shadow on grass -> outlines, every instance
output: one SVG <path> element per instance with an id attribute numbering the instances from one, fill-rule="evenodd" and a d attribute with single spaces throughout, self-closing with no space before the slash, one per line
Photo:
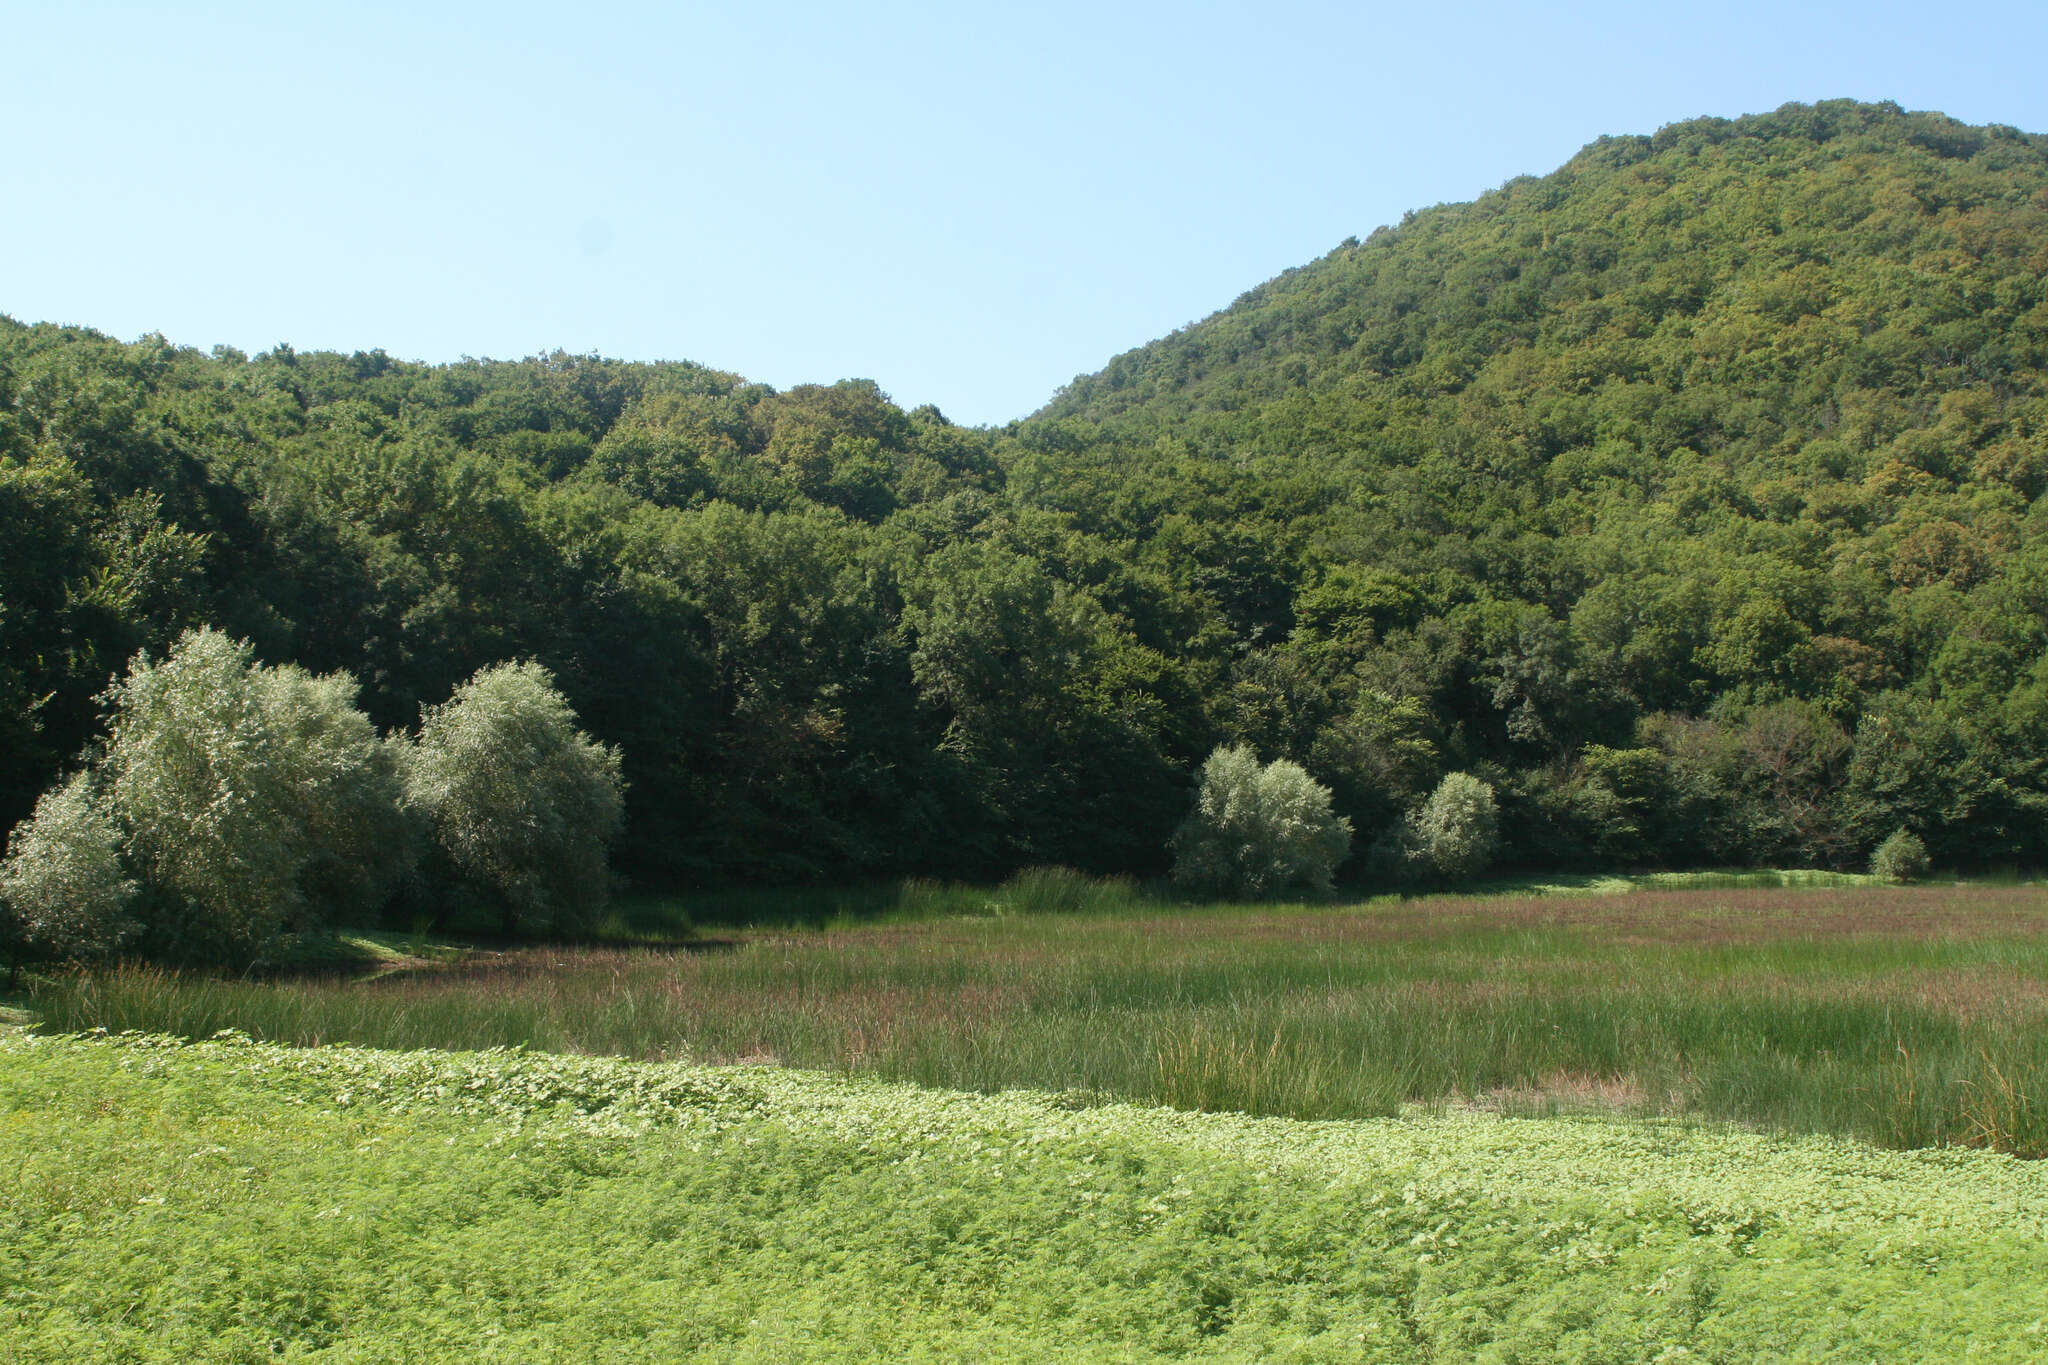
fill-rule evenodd
<path id="1" fill-rule="evenodd" d="M 611 952 L 640 957 L 689 957 L 728 952 L 740 946 L 740 939 L 695 936 L 679 939 L 671 936 L 600 933 L 542 940 L 485 935 L 435 935 L 423 941 L 420 936 L 385 931 L 344 929 L 300 938 L 283 957 L 244 974 L 248 979 L 276 983 L 319 980 L 375 983 L 413 980 L 425 975 L 474 976 L 518 961 L 522 974 L 563 955 Z"/>
<path id="2" fill-rule="evenodd" d="M 0 993 L 0 1029 L 29 1027 L 34 1018 L 28 1007 L 27 996 L 19 994 Z"/>
<path id="3" fill-rule="evenodd" d="M 741 887 L 671 894 L 645 893 L 620 900 L 598 931 L 597 941 L 608 946 L 649 946 L 688 939 L 699 926 L 733 930 L 821 930 L 955 918 L 980 919 L 1039 914 L 1112 914 L 1228 910 L 1245 904 L 1182 895 L 1162 882 L 1140 883 L 1128 877 L 1095 877 L 1063 867 L 1027 868 L 1001 884 L 984 885 L 917 879 L 843 887 Z M 1835 890 L 1889 885 L 1870 875 L 1814 869 L 1702 869 L 1698 870 L 1582 873 L 1548 872 L 1499 875 L 1458 883 L 1406 887 L 1347 885 L 1325 895 L 1294 895 L 1258 904 L 1264 910 L 1447 898 L 1465 900 L 1611 896 L 1646 891 Z M 2038 875 L 2013 873 L 1968 879 L 1971 885 L 2008 886 L 2033 884 Z M 1919 884 L 1939 886 L 1950 879 L 1936 877 Z"/>

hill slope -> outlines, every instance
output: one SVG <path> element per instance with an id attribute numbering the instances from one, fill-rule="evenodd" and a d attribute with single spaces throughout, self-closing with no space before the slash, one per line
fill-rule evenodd
<path id="1" fill-rule="evenodd" d="M 1268 748 L 1311 750 L 1363 692 L 1416 700 L 1467 759 L 1567 770 L 1595 743 L 1679 753 L 1726 742 L 1778 775 L 1806 767 L 1804 803 L 1834 802 L 1851 767 L 1885 797 L 1849 821 L 1864 842 L 1884 823 L 1993 825 L 2008 857 L 2029 847 L 2039 773 L 1988 755 L 2039 734 L 2044 602 L 2038 497 L 2048 482 L 2048 138 L 1837 101 L 1733 121 L 1708 119 L 1594 143 L 1552 176 L 1515 180 L 1473 203 L 1429 209 L 1246 293 L 1230 308 L 1077 380 L 1025 425 L 1013 482 L 1095 532 L 1140 545 L 1163 538 L 1199 567 L 1247 652 L 1232 667 L 1252 696 L 1229 725 Z M 1979 772 L 1908 800 L 1927 747 Z M 1783 833 L 1812 857 L 1837 838 L 1795 811 Z M 1177 523 L 1188 514 L 1236 528 L 1219 543 Z M 1694 851 L 1752 847 L 1732 825 Z M 1659 714 L 1720 721 L 1714 735 Z"/>
<path id="2" fill-rule="evenodd" d="M 1431 396 L 1491 380 L 1491 388 L 1588 390 L 1616 380 L 1670 389 L 1786 386 L 1783 418 L 1841 388 L 1886 388 L 1907 397 L 1984 384 L 2039 367 L 2048 315 L 2038 310 L 2048 208 L 2048 138 L 1845 101 L 1734 120 L 1706 119 L 1666 127 L 1653 136 L 1602 137 L 1551 176 L 1519 178 L 1471 203 L 1427 209 L 1249 291 L 1230 308 L 1074 381 L 1039 416 L 1104 420 L 1127 414 L 1221 432 L 1231 424 L 1199 420 L 1300 395 Z M 1518 349 L 1572 359 L 1560 369 L 1502 373 L 1488 368 Z"/>

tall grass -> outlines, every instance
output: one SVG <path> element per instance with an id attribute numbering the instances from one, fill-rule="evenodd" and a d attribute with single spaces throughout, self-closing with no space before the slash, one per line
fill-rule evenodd
<path id="1" fill-rule="evenodd" d="M 1958 1143 L 2048 1154 L 2048 903 L 2035 888 L 1731 888 L 1560 898 L 1415 899 L 1349 907 L 1176 907 L 1054 870 L 992 890 L 914 884 L 893 890 L 880 923 L 730 933 L 723 949 L 534 949 L 366 981 L 242 982 L 135 969 L 56 981 L 34 1000 L 50 1029 L 133 1028 L 201 1037 L 230 1026 L 276 1041 L 468 1048 L 504 1045 L 651 1058 L 778 1061 L 966 1089 L 1029 1087 L 1070 1093 L 1078 1104 L 1108 1094 L 1201 1109 L 1326 1118 L 1388 1114 L 1405 1102 L 1476 1103 L 1530 1114 L 1585 1107 L 1730 1119 L 1779 1130 L 1849 1133 L 1898 1147 Z"/>

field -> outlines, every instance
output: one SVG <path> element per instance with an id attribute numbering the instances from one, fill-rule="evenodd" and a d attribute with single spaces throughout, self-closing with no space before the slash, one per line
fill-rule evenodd
<path id="1" fill-rule="evenodd" d="M 2048 1168 L 1984 1152 L 1883 1152 L 1858 1144 L 1600 1119 L 1519 1120 L 1469 1111 L 1321 1124 L 1102 1105 L 1031 1093 L 973 1096 L 769 1068 L 706 1068 L 530 1054 L 297 1050 L 230 1040 L 180 1046 L 162 1038 L 56 1039 L 0 1036 L 0 1359 L 11 1361 L 1152 1361 L 2037 1361 L 2042 1358 Z"/>
<path id="2" fill-rule="evenodd" d="M 758 899 L 723 909 L 754 923 L 659 946 L 454 951 L 426 939 L 337 942 L 329 964 L 368 954 L 373 971 L 244 982 L 131 970 L 46 983 L 26 1002 L 45 1031 L 0 1030 L 0 1361 L 486 1360 L 2037 1361 L 2048 1357 L 2048 1165 L 2016 1158 L 2048 1147 L 2048 908 L 2038 888 L 1707 885 L 1595 895 L 1516 894 L 1306 907 L 1190 907 L 1143 901 L 1130 888 L 1043 877 L 992 891 L 918 887 L 851 907 L 884 920 L 794 928 L 793 903 Z"/>
<path id="3" fill-rule="evenodd" d="M 1343 907 L 1181 907 L 1140 901 L 1118 888 L 1058 882 L 987 892 L 916 890 L 897 922 L 703 932 L 697 942 L 666 947 L 528 948 L 359 978 L 226 982 L 139 969 L 58 983 L 35 1000 L 52 1030 L 141 1030 L 202 1039 L 225 1027 L 301 1046 L 341 1042 L 396 1049 L 509 1047 L 659 1060 L 780 1063 L 952 1089 L 1069 1091 L 1202 1110 L 1313 1119 L 1384 1117 L 1411 1103 L 1478 1106 L 1520 1115 L 1590 1110 L 1732 1121 L 1774 1132 L 1841 1134 L 1903 1149 L 1949 1143 L 2038 1156 L 2048 1148 L 2048 899 L 2036 887 L 1729 887 L 1382 901 Z M 762 904 L 729 907 L 760 919 Z"/>

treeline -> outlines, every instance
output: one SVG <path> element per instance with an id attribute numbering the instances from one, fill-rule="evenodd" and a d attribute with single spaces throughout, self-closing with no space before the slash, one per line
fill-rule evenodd
<path id="1" fill-rule="evenodd" d="M 564 356 L 426 367 L 370 354 L 203 353 L 45 325 L 0 327 L 0 825 L 20 820 L 104 727 L 109 679 L 196 625 L 250 641 L 261 661 L 353 674 L 375 727 L 404 732 L 481 667 L 523 659 L 546 666 L 592 736 L 622 753 L 627 798 L 619 866 L 646 885 L 923 875 L 983 879 L 1036 863 L 1148 875 L 1165 871 L 1203 759 L 1224 744 L 1301 766 L 1356 832 L 1348 879 L 1456 773 L 1494 792 L 1501 860 L 1530 867 L 1785 863 L 1858 866 L 1903 827 L 1943 865 L 2036 864 L 2048 839 L 2048 395 L 2048 143 L 2013 131 L 1845 102 L 1600 141 L 1555 174 L 1422 214 L 1258 288 L 1224 313 L 1123 358 L 1010 429 L 966 430 L 857 381 L 777 392 L 710 369 Z"/>
<path id="2" fill-rule="evenodd" d="M 529 658 L 548 668 L 588 730 L 623 753 L 628 806 L 618 865 L 645 883 L 842 878 L 924 871 L 986 877 L 1029 862 L 1162 869 L 1194 753 L 1165 731 L 1169 707 L 1197 734 L 1200 703 L 1168 682 L 1175 666 L 1133 639 L 1128 619 L 1049 556 L 1006 497 L 993 434 L 956 428 L 929 408 L 905 413 L 864 381 L 779 393 L 691 365 L 631 365 L 571 356 L 428 367 L 372 355 L 202 354 L 153 338 L 126 345 L 80 329 L 3 324 L 0 329 L 0 737 L 0 822 L 18 821 L 104 723 L 103 691 L 138 649 L 161 654 L 183 629 L 206 625 L 252 643 L 259 659 L 356 677 L 364 710 L 382 731 L 403 731 L 480 667 Z"/>

